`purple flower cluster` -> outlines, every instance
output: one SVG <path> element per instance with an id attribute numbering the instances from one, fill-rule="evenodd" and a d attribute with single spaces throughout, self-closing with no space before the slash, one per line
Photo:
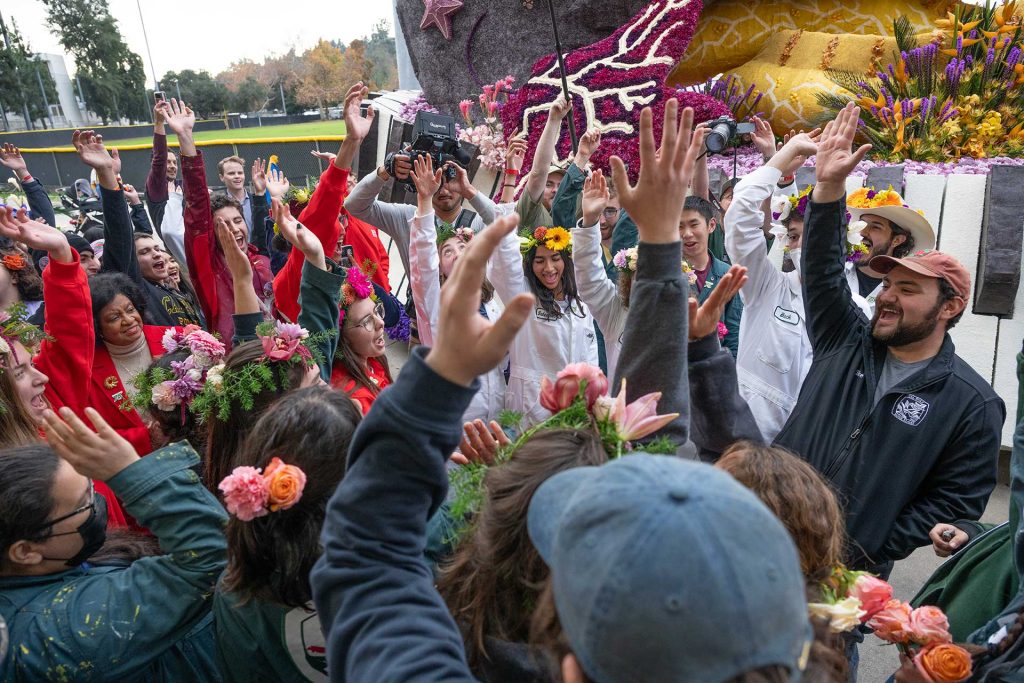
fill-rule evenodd
<path id="1" fill-rule="evenodd" d="M 413 122 L 418 112 L 423 111 L 431 113 L 439 113 L 439 110 L 433 106 L 421 94 L 413 99 L 405 103 L 400 110 L 398 116 L 402 121 Z"/>

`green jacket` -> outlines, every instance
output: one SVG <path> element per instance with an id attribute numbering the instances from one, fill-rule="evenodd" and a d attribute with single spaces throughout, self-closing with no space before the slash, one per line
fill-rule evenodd
<path id="1" fill-rule="evenodd" d="M 161 448 L 127 467 L 107 482 L 131 516 L 155 535 L 166 555 L 143 558 L 126 567 L 99 567 L 87 565 L 44 576 L 0 576 L 0 610 L 10 634 L 10 647 L 0 673 L 2 681 L 116 681 L 120 683 L 162 681 L 220 681 L 212 649 L 212 633 L 203 627 L 210 610 L 215 582 L 226 565 L 225 512 L 192 469 L 201 459 L 185 442 Z"/>
<path id="2" fill-rule="evenodd" d="M 1021 525 L 1021 510 L 1024 505 L 1024 421 L 1021 409 L 1024 404 L 1024 354 L 1017 354 L 1017 368 L 1019 400 L 1011 463 L 1011 496 L 1008 522 L 994 527 L 976 525 L 981 534 L 973 537 L 971 541 L 936 570 L 912 601 L 913 606 L 925 604 L 940 606 L 946 613 L 950 622 L 950 630 L 956 642 L 968 641 L 983 644 L 988 635 L 998 629 L 991 620 L 1016 602 L 1018 612 L 1024 600 L 1024 579 L 1024 529 Z M 958 521 L 957 526 L 968 526 Z"/>

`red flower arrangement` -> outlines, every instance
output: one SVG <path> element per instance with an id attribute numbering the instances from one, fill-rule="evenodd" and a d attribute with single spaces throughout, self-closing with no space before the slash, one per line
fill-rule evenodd
<path id="1" fill-rule="evenodd" d="M 618 155 L 626 164 L 631 178 L 635 180 L 639 170 L 639 115 L 644 106 L 651 106 L 654 114 L 655 136 L 659 136 L 665 101 L 674 96 L 679 97 L 681 106 L 695 107 L 695 121 L 708 120 L 730 112 L 724 103 L 700 93 L 677 93 L 674 88 L 665 88 L 664 81 L 686 49 L 693 35 L 702 7 L 698 0 L 655 0 L 608 38 L 571 52 L 565 58 L 566 71 L 574 103 L 573 114 L 577 131 L 581 134 L 589 127 L 603 128 L 612 123 L 627 123 L 630 131 L 602 130 L 602 144 L 590 161 L 597 168 L 607 169 L 609 156 Z M 562 91 L 554 54 L 540 58 L 534 65 L 531 79 L 512 95 L 501 113 L 503 130 L 528 130 L 527 160 L 532 159 L 546 118 L 547 107 Z M 568 158 L 572 152 L 568 133 L 564 132 L 556 147 L 559 158 Z M 594 112 L 594 120 L 588 117 L 588 110 Z M 584 93 L 590 107 L 584 106 Z M 522 168 L 524 177 L 530 168 Z"/>

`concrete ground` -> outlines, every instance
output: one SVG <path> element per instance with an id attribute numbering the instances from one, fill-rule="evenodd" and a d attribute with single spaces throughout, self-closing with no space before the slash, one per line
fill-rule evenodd
<path id="1" fill-rule="evenodd" d="M 943 560 L 935 555 L 929 545 L 919 549 L 908 558 L 896 564 L 890 580 L 894 588 L 896 598 L 907 601 L 913 598 L 917 592 Z M 869 636 L 860 647 L 860 660 L 858 680 L 863 683 L 883 683 L 895 672 L 899 665 L 897 650 L 894 646 L 889 646 L 873 636 Z M 991 497 L 982 521 L 990 523 L 1000 523 L 1008 520 L 1009 496 L 1009 486 L 999 483 Z M 405 344 L 391 342 L 388 348 L 387 353 L 393 375 L 409 357 Z"/>

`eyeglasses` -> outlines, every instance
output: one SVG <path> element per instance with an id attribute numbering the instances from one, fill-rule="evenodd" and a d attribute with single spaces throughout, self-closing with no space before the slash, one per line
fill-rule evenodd
<path id="1" fill-rule="evenodd" d="M 606 217 L 610 218 L 618 215 L 620 210 L 616 208 L 611 207 L 604 209 L 603 214 Z"/>
<path id="2" fill-rule="evenodd" d="M 383 322 L 385 314 L 385 309 L 382 303 L 378 302 L 375 306 L 373 313 L 364 317 L 364 318 L 352 325 L 352 327 L 361 327 L 368 332 L 373 332 L 375 327 L 375 319 L 378 318 Z"/>
<path id="3" fill-rule="evenodd" d="M 89 496 L 88 503 L 76 509 L 69 513 L 54 519 L 47 521 L 41 528 L 51 528 L 62 521 L 69 519 L 87 510 L 91 510 L 90 517 L 95 514 L 95 490 L 94 483 L 90 479 L 89 486 Z M 47 537 L 55 537 L 74 534 L 78 533 L 78 529 L 67 532 L 47 534 Z"/>

